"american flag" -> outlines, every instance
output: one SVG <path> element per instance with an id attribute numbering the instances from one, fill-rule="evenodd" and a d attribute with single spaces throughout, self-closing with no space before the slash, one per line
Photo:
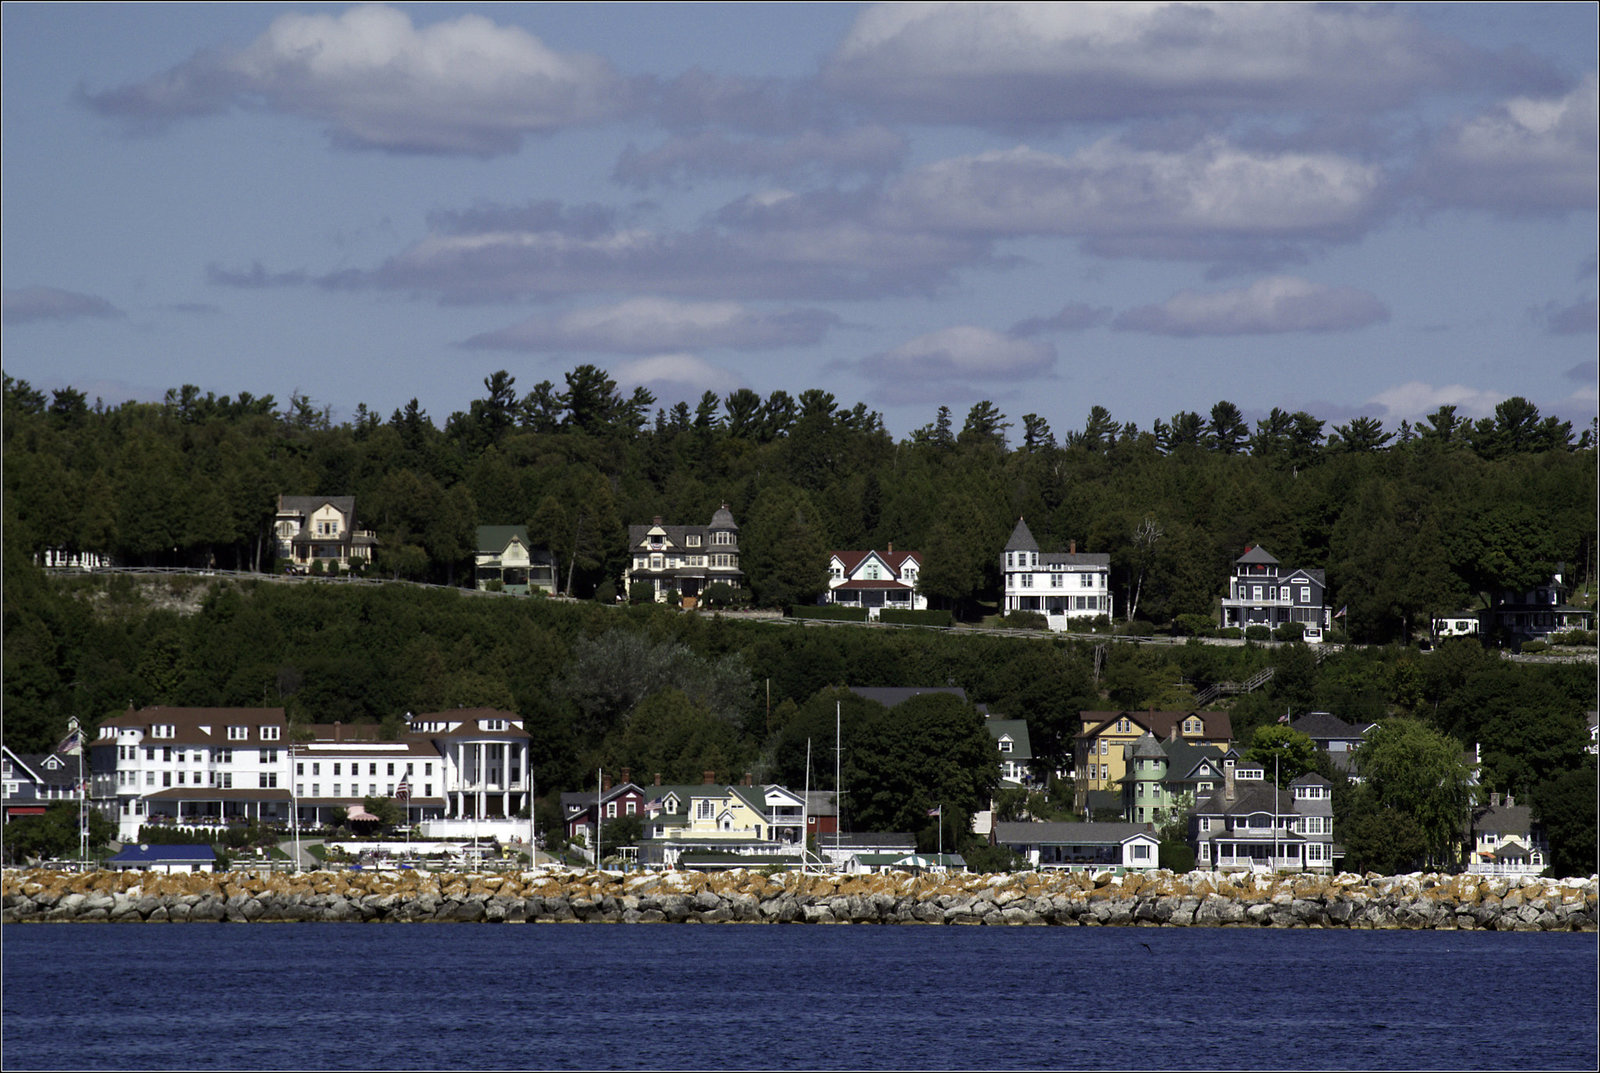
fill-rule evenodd
<path id="1" fill-rule="evenodd" d="M 72 725 L 66 736 L 57 747 L 55 751 L 61 754 L 82 754 L 82 733 L 77 725 Z"/>
<path id="2" fill-rule="evenodd" d="M 403 801 L 408 801 L 410 794 L 409 778 L 403 778 L 398 786 L 395 793 L 396 798 Z"/>
<path id="3" fill-rule="evenodd" d="M 929 817 L 942 816 L 942 805 L 940 806 L 928 809 L 927 814 Z"/>

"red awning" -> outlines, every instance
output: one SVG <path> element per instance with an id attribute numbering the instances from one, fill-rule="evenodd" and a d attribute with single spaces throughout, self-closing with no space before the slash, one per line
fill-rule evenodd
<path id="1" fill-rule="evenodd" d="M 349 808 L 346 815 L 348 821 L 353 822 L 378 822 L 379 818 L 366 811 L 363 806 L 357 805 Z"/>

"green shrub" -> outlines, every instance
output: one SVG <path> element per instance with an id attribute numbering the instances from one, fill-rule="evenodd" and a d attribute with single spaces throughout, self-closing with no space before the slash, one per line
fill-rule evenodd
<path id="1" fill-rule="evenodd" d="M 1272 631 L 1274 639 L 1284 642 L 1300 641 L 1304 639 L 1305 629 L 1304 623 L 1294 621 L 1281 624 Z"/>
<path id="2" fill-rule="evenodd" d="M 1224 627 L 1216 630 L 1216 636 L 1225 639 L 1239 639 L 1244 635 L 1239 627 Z"/>
<path id="3" fill-rule="evenodd" d="M 635 581 L 629 585 L 629 601 L 634 604 L 644 604 L 654 602 L 654 587 L 651 582 Z"/>
<path id="4" fill-rule="evenodd" d="M 1540 640 L 1529 640 L 1523 642 L 1520 647 L 1521 654 L 1534 654 L 1546 652 L 1550 647 L 1548 643 Z"/>
<path id="5" fill-rule="evenodd" d="M 942 627 L 951 627 L 953 623 L 953 613 L 947 610 L 923 610 L 919 611 L 891 609 L 882 609 L 878 620 L 887 624 L 914 625 Z"/>
<path id="6" fill-rule="evenodd" d="M 1018 629 L 1048 629 L 1048 619 L 1042 612 L 1020 610 L 1010 612 L 1002 617 L 999 623 L 1003 628 Z"/>
<path id="7" fill-rule="evenodd" d="M 867 618 L 866 608 L 854 608 L 835 605 L 793 605 L 787 610 L 791 618 L 864 622 Z"/>
<path id="8" fill-rule="evenodd" d="M 1156 633 L 1156 628 L 1153 623 L 1143 620 L 1135 620 L 1125 623 L 1119 630 L 1124 635 L 1138 637 L 1150 637 Z"/>
<path id="9" fill-rule="evenodd" d="M 1180 874 L 1192 871 L 1195 865 L 1195 852 L 1187 843 L 1180 841 L 1161 841 L 1158 850 L 1158 866 Z"/>
<path id="10" fill-rule="evenodd" d="M 1272 633 L 1270 628 L 1264 625 L 1251 625 L 1245 628 L 1244 635 L 1247 640 L 1258 641 L 1266 641 L 1271 639 Z"/>
<path id="11" fill-rule="evenodd" d="M 504 583 L 500 578 L 492 579 L 485 583 L 485 591 L 496 593 L 504 592 Z"/>
<path id="12" fill-rule="evenodd" d="M 725 581 L 716 581 L 706 586 L 700 597 L 701 605 L 711 608 L 726 608 L 734 601 L 735 588 Z"/>
<path id="13" fill-rule="evenodd" d="M 1551 644 L 1595 647 L 1597 640 L 1596 631 L 1588 631 L 1580 629 L 1574 629 L 1552 634 L 1546 640 Z"/>
<path id="14" fill-rule="evenodd" d="M 1173 632 L 1178 635 L 1195 636 L 1205 636 L 1211 634 L 1215 628 L 1215 624 L 1209 615 L 1186 613 L 1175 617 L 1173 628 Z"/>

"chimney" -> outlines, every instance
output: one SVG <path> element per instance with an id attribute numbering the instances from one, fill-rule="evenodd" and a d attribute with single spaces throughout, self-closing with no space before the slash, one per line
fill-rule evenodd
<path id="1" fill-rule="evenodd" d="M 1224 800 L 1229 803 L 1233 802 L 1236 790 L 1234 769 L 1232 765 L 1225 767 L 1224 778 Z"/>
<path id="2" fill-rule="evenodd" d="M 657 772 L 654 775 L 654 786 L 659 787 L 662 785 L 662 777 L 661 773 Z"/>
<path id="3" fill-rule="evenodd" d="M 742 783 L 744 787 L 752 787 L 752 773 L 747 771 L 743 776 Z"/>
<path id="4" fill-rule="evenodd" d="M 1514 807 L 1514 797 L 1509 793 L 1505 795 L 1505 806 L 1507 809 Z"/>
<path id="5" fill-rule="evenodd" d="M 705 770 L 703 773 L 703 785 L 713 785 L 715 782 L 715 774 L 714 770 Z"/>
<path id="6" fill-rule="evenodd" d="M 1076 554 L 1076 542 L 1074 538 L 1073 540 L 1069 540 L 1069 554 Z"/>
<path id="7" fill-rule="evenodd" d="M 1490 794 L 1490 808 L 1500 808 L 1500 795 L 1497 791 Z"/>
<path id="8" fill-rule="evenodd" d="M 337 744 L 341 739 L 342 728 L 341 721 L 335 720 L 333 724 L 334 734 L 334 740 Z"/>
<path id="9" fill-rule="evenodd" d="M 663 517 L 660 515 L 655 515 L 653 518 L 653 525 L 660 527 L 663 523 Z"/>
<path id="10" fill-rule="evenodd" d="M 631 782 L 630 769 L 626 767 L 621 769 L 621 783 L 624 784 Z"/>
<path id="11" fill-rule="evenodd" d="M 603 773 L 602 784 L 602 793 L 606 793 L 610 791 L 612 787 L 611 779 L 609 775 Z"/>
<path id="12" fill-rule="evenodd" d="M 887 547 L 887 553 L 892 556 L 894 550 L 892 541 L 889 541 Z"/>

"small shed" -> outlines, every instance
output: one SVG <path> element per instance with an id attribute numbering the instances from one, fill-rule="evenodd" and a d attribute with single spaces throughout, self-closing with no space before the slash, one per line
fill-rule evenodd
<path id="1" fill-rule="evenodd" d="M 168 873 L 183 872 L 213 872 L 217 869 L 215 855 L 210 845 L 130 844 L 106 861 L 107 867 L 116 870 L 138 869 Z"/>

